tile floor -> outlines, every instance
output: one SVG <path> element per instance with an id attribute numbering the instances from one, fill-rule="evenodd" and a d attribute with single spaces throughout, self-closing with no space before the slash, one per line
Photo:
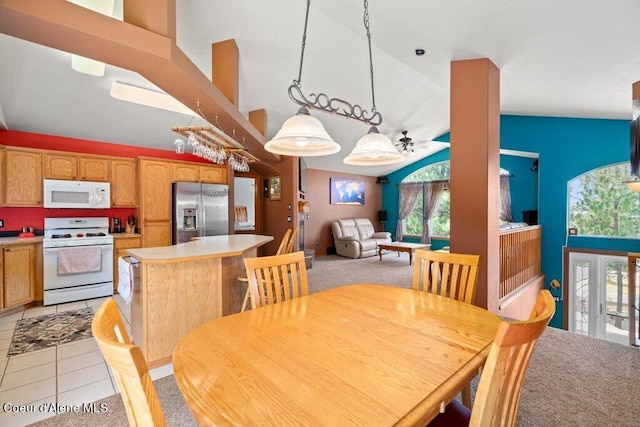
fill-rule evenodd
<path id="1" fill-rule="evenodd" d="M 94 338 L 77 341 L 9 357 L 7 355 L 17 321 L 21 319 L 81 308 L 90 307 L 96 310 L 105 299 L 93 299 L 89 300 L 51 306 L 40 306 L 0 318 L 0 426 L 23 426 L 57 414 L 54 409 L 62 406 L 81 405 L 113 395 L 118 391 L 116 382 L 102 356 Z M 130 309 L 118 294 L 114 296 L 123 315 L 127 329 L 130 328 Z M 154 380 L 173 373 L 171 364 L 149 371 Z M 47 410 L 41 411 L 41 405 L 46 405 Z M 21 409 L 17 405 L 28 405 Z"/>

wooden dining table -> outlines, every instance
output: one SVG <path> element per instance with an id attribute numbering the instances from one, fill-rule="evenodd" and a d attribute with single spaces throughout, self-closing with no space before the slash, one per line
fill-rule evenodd
<path id="1" fill-rule="evenodd" d="M 284 302 L 216 319 L 196 328 L 180 341 L 173 354 L 173 368 L 176 381 L 194 417 L 200 425 L 273 425 L 356 426 L 425 425 L 475 377 L 484 363 L 501 319 L 482 308 L 437 295 L 388 285 L 357 284 L 341 286 Z"/>

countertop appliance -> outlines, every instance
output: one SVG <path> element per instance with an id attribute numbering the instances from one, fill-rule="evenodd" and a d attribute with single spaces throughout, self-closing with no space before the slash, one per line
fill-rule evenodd
<path id="1" fill-rule="evenodd" d="M 193 237 L 225 235 L 229 234 L 229 207 L 228 186 L 221 184 L 208 184 L 177 182 L 172 186 L 173 200 L 173 225 L 172 244 L 187 242 Z"/>
<path id="2" fill-rule="evenodd" d="M 110 208 L 110 183 L 106 182 L 78 181 L 43 179 L 44 208 L 63 208 L 86 209 L 106 209 Z"/>
<path id="3" fill-rule="evenodd" d="M 113 236 L 109 234 L 109 217 L 92 217 L 90 218 L 44 218 L 43 259 L 44 305 L 48 305 L 113 295 Z"/>

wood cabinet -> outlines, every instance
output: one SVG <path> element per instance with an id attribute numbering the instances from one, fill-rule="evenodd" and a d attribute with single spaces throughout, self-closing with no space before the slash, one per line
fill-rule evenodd
<path id="1" fill-rule="evenodd" d="M 139 206 L 138 213 L 143 241 L 143 247 L 166 246 L 171 244 L 172 218 L 172 166 L 170 162 L 140 158 L 138 165 Z"/>
<path id="2" fill-rule="evenodd" d="M 79 156 L 79 179 L 85 181 L 109 182 L 111 160 L 107 158 L 97 157 L 91 157 Z"/>
<path id="3" fill-rule="evenodd" d="M 222 184 L 226 184 L 226 167 L 222 166 L 207 166 L 195 164 L 181 163 L 172 163 L 172 173 L 173 181 L 188 182 L 215 183 Z"/>
<path id="4" fill-rule="evenodd" d="M 141 230 L 143 234 L 143 247 L 147 248 L 150 247 L 171 246 L 172 242 L 172 225 L 171 221 L 147 221 L 143 223 Z"/>
<path id="5" fill-rule="evenodd" d="M 27 244 L 25 245 L 16 245 L 3 249 L 3 292 L 4 308 L 8 308 L 28 303 L 34 301 L 35 297 L 36 267 L 36 244 Z"/>
<path id="6" fill-rule="evenodd" d="M 133 236 L 125 235 L 127 236 L 114 236 L 114 265 L 113 269 L 114 275 L 114 292 L 117 292 L 117 287 L 119 276 L 118 258 L 126 255 L 126 250 L 133 248 L 142 248 L 142 240 L 141 236 L 137 235 Z"/>
<path id="7" fill-rule="evenodd" d="M 172 163 L 172 176 L 174 182 L 200 182 L 200 166 L 196 164 L 176 163 Z"/>
<path id="8" fill-rule="evenodd" d="M 0 249 L 0 310 L 4 308 L 5 308 L 4 299 L 4 288 L 5 290 L 4 283 L 4 250 Z"/>
<path id="9" fill-rule="evenodd" d="M 4 175 L 5 175 L 3 171 L 5 170 L 4 157 L 4 147 L 0 147 L 0 205 L 4 205 L 5 201 L 4 192 L 5 186 Z"/>
<path id="10" fill-rule="evenodd" d="M 5 147 L 5 173 L 4 178 L 5 204 L 9 206 L 43 206 L 42 157 L 42 153 L 36 150 L 14 148 Z"/>
<path id="11" fill-rule="evenodd" d="M 44 153 L 44 178 L 47 179 L 73 180 L 78 179 L 78 156 L 71 153 Z"/>
<path id="12" fill-rule="evenodd" d="M 225 167 L 207 166 L 200 166 L 200 178 L 201 182 L 206 183 L 210 183 L 227 184 L 227 172 Z"/>
<path id="13" fill-rule="evenodd" d="M 64 152 L 46 152 L 44 155 L 44 179 L 76 180 L 104 182 L 109 181 L 110 167 L 110 159 L 96 156 L 80 155 Z"/>
<path id="14" fill-rule="evenodd" d="M 111 162 L 111 201 L 112 207 L 133 207 L 137 205 L 136 165 L 135 159 L 113 159 Z"/>

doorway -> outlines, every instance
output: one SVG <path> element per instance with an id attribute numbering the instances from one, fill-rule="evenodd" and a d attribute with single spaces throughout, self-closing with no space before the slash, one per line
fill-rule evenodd
<path id="1" fill-rule="evenodd" d="M 234 177 L 234 208 L 236 208 L 236 217 L 234 223 L 235 231 L 256 232 L 256 179 L 252 177 Z M 238 215 L 238 212 L 242 212 L 242 215 Z"/>
<path id="2" fill-rule="evenodd" d="M 570 331 L 626 345 L 635 344 L 629 322 L 629 295 L 628 262 L 627 257 L 623 256 L 576 252 L 569 252 L 569 312 L 568 323 Z"/>

